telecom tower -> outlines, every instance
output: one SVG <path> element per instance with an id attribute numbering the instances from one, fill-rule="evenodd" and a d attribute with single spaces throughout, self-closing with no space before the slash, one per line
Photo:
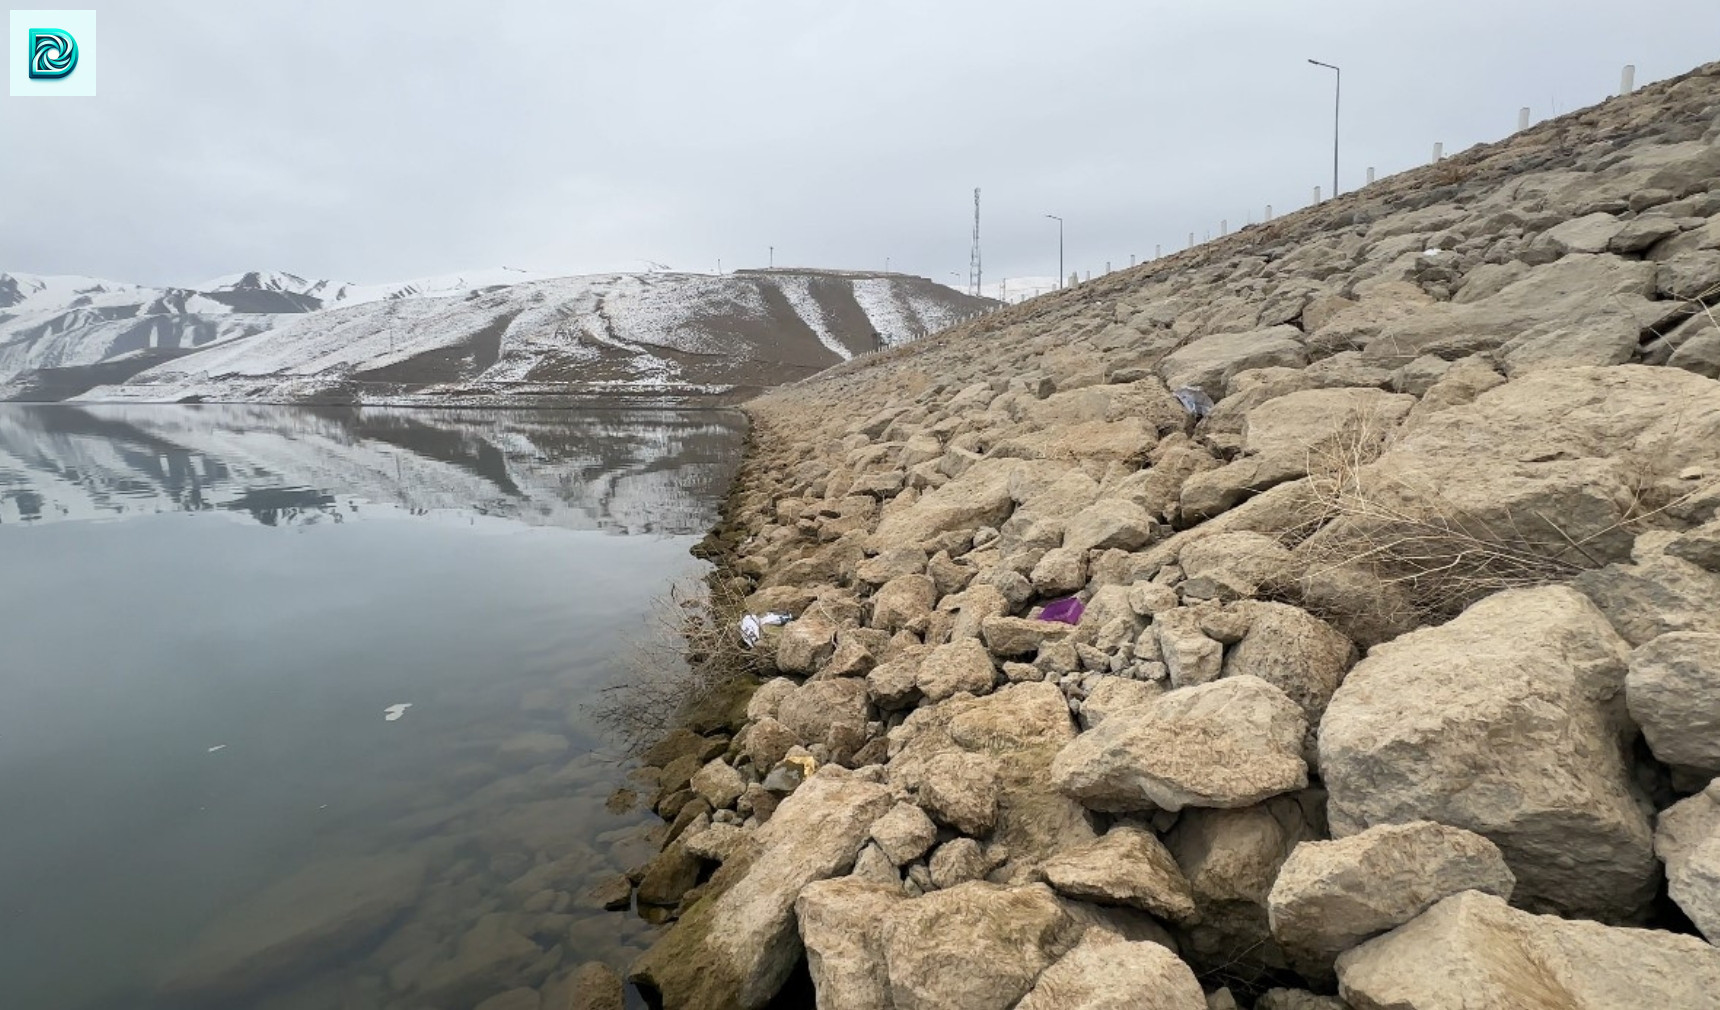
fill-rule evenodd
<path id="1" fill-rule="evenodd" d="M 980 189 L 976 187 L 974 191 L 974 219 L 970 265 L 970 295 L 980 298 L 982 291 L 982 279 L 980 233 Z"/>

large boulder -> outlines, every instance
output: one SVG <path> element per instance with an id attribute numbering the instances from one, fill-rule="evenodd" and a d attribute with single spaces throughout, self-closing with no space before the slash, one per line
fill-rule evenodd
<path id="1" fill-rule="evenodd" d="M 1195 916 L 1195 903 L 1189 884 L 1172 855 L 1151 831 L 1121 824 L 1094 841 L 1069 847 L 1048 860 L 1042 867 L 1045 878 L 1059 894 L 1098 903 L 1134 907 L 1171 920 L 1188 920 Z"/>
<path id="2" fill-rule="evenodd" d="M 321 959 L 360 951 L 417 899 L 426 867 L 417 857 L 374 856 L 335 858 L 312 863 L 223 913 L 167 968 L 160 990 L 178 1004 L 221 999 L 239 1003 L 248 995 L 317 964 Z"/>
<path id="3" fill-rule="evenodd" d="M 1310 731 L 1305 739 L 1304 757 L 1314 757 L 1314 740 L 1327 705 L 1356 658 L 1356 646 L 1345 636 L 1308 612 L 1285 604 L 1249 602 L 1242 604 L 1248 619 L 1248 632 L 1224 657 L 1222 669 L 1224 676 L 1255 676 L 1280 689 L 1304 711 Z"/>
<path id="4" fill-rule="evenodd" d="M 1705 790 L 1672 806 L 1659 815 L 1655 838 L 1656 851 L 1665 864 L 1670 896 L 1710 942 L 1720 943 L 1720 778 L 1711 782 Z"/>
<path id="5" fill-rule="evenodd" d="M 1633 651 L 1625 688 L 1630 714 L 1642 729 L 1651 750 L 1661 762 L 1713 775 L 1720 774 L 1720 633 L 1676 632 L 1659 636 Z M 1720 609 L 1720 597 L 1710 603 Z"/>
<path id="6" fill-rule="evenodd" d="M 1024 463 L 1013 459 L 981 459 L 944 485 L 928 492 L 907 508 L 886 513 L 879 522 L 872 541 L 886 548 L 920 544 L 941 532 L 997 525 L 1007 518 L 1015 505 L 1009 490 L 1010 475 Z"/>
<path id="7" fill-rule="evenodd" d="M 1275 941 L 1269 929 L 1268 896 L 1282 864 L 1299 843 L 1326 835 L 1325 825 L 1319 814 L 1320 796 L 1311 789 L 1295 796 L 1276 797 L 1256 806 L 1229 810 L 1192 808 L 1183 812 L 1164 841 L 1188 880 L 1196 904 L 1197 918 L 1179 926 L 1178 937 L 1183 955 L 1202 973 L 1221 972 L 1245 975 L 1250 968 L 1289 968 L 1292 962 Z"/>
<path id="8" fill-rule="evenodd" d="M 1466 830 L 1426 821 L 1380 826 L 1334 841 L 1306 841 L 1296 847 L 1282 866 L 1267 900 L 1272 935 L 1287 949 L 1327 960 L 1369 938 L 1408 922 L 1441 899 L 1465 890 L 1479 890 L 1509 899 L 1515 882 L 1498 848 L 1489 840 Z"/>
<path id="9" fill-rule="evenodd" d="M 1242 807 L 1307 785 L 1307 767 L 1300 755 L 1307 723 L 1299 707 L 1277 688 L 1254 676 L 1240 676 L 1166 693 L 1150 703 L 1118 711 L 1065 747 L 1051 767 L 1055 786 L 1092 809 L 1114 811 L 1162 809 L 1175 812 L 1185 806 Z"/>
<path id="10" fill-rule="evenodd" d="M 880 927 L 889 983 L 889 1004 L 896 1010 L 1009 1010 L 1027 993 L 1041 973 L 1078 941 L 1077 931 L 1051 890 L 1043 884 L 1009 887 L 974 881 L 897 904 L 883 912 Z"/>
<path id="11" fill-rule="evenodd" d="M 1244 370 L 1275 366 L 1300 367 L 1308 363 L 1307 353 L 1300 341 L 1301 331 L 1288 324 L 1255 331 L 1216 334 L 1198 339 L 1170 354 L 1155 369 L 1170 389 L 1186 386 L 1198 387 L 1215 400 L 1224 396 L 1230 379 Z"/>
<path id="12" fill-rule="evenodd" d="M 1031 990 L 1016 1006 L 1015 1010 L 1207 1010 L 1207 1000 L 1193 972 L 1173 952 L 1154 942 L 1129 942 L 1103 929 L 1089 929 L 1078 944 L 1041 974 Z"/>
<path id="13" fill-rule="evenodd" d="M 882 938 L 882 922 L 886 915 L 905 898 L 899 886 L 868 882 L 851 876 L 813 882 L 802 889 L 795 903 L 795 916 L 821 1010 L 870 1010 L 891 1005 Z"/>
<path id="14" fill-rule="evenodd" d="M 870 623 L 872 627 L 889 632 L 904 630 L 923 631 L 938 598 L 935 584 L 929 576 L 921 574 L 910 574 L 895 577 L 881 587 L 874 596 Z"/>
<path id="15" fill-rule="evenodd" d="M 916 675 L 915 683 L 925 701 L 935 703 L 962 692 L 978 695 L 987 693 L 992 689 L 996 672 L 986 647 L 977 639 L 965 638 L 933 648 L 920 662 Z"/>
<path id="16" fill-rule="evenodd" d="M 1379 825 L 1431 819 L 1480 833 L 1498 845 L 1517 878 L 1516 900 L 1526 908 L 1629 921 L 1642 916 L 1657 884 L 1649 825 L 1633 794 L 1624 747 L 1629 726 L 1622 700 L 1628 648 L 1591 602 L 1567 586 L 1507 591 L 1480 602 L 1446 625 L 1417 631 L 1375 648 L 1348 675 L 1329 705 L 1319 733 L 1319 764 L 1328 790 L 1333 834 L 1340 838 Z"/>
<path id="17" fill-rule="evenodd" d="M 1053 852 L 1095 838 L 1090 816 L 1081 805 L 1054 789 L 1048 770 L 1057 753 L 1077 735 L 1067 700 L 1056 685 L 1042 681 L 1008 685 L 984 697 L 957 696 L 939 704 L 919 708 L 889 734 L 888 774 L 893 787 L 918 793 L 940 757 L 956 751 L 992 761 L 996 785 L 996 806 L 990 841 L 1007 849 L 1010 860 L 1000 872 L 1007 879 L 1029 879 Z"/>
<path id="18" fill-rule="evenodd" d="M 1659 636 L 1676 632 L 1720 633 L 1720 576 L 1675 556 L 1658 555 L 1632 564 L 1616 564 L 1580 574 L 1572 584 L 1591 598 L 1627 641 L 1638 647 Z"/>
<path id="19" fill-rule="evenodd" d="M 1714 1007 L 1720 991 L 1720 951 L 1697 938 L 1660 931 L 1611 927 L 1593 922 L 1533 914 L 1513 908 L 1496 896 L 1470 890 L 1445 899 L 1410 923 L 1340 955 L 1336 964 L 1342 998 L 1357 1010 L 1614 1010 L 1642 1007 Z"/>
<path id="20" fill-rule="evenodd" d="M 755 834 L 756 852 L 731 857 L 711 883 L 711 891 L 630 967 L 630 979 L 660 995 L 667 1006 L 697 1006 L 718 1009 L 763 1007 L 774 997 L 803 953 L 794 912 L 795 902 L 805 885 L 848 872 L 869 835 L 870 826 L 895 803 L 889 788 L 826 765 L 789 795 Z"/>
<path id="21" fill-rule="evenodd" d="M 782 701 L 776 719 L 806 745 L 824 742 L 835 724 L 866 725 L 869 696 L 866 682 L 856 678 L 840 678 L 828 680 L 811 681 L 799 687 Z"/>
<path id="22" fill-rule="evenodd" d="M 926 761 L 919 777 L 918 793 L 921 805 L 937 820 L 967 835 L 984 836 L 991 831 L 996 821 L 999 791 L 997 761 L 989 755 L 958 750 L 932 756 Z"/>

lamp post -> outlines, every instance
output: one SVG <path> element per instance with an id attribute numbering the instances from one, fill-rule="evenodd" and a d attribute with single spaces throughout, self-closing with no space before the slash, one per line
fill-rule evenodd
<path id="1" fill-rule="evenodd" d="M 1308 63 L 1321 67 L 1335 70 L 1334 117 L 1333 174 L 1332 195 L 1334 199 L 1339 193 L 1339 174 L 1338 170 L 1339 160 L 1339 114 L 1341 98 L 1341 67 L 1309 58 Z"/>
<path id="2" fill-rule="evenodd" d="M 1064 286 L 1064 222 L 1062 218 L 1056 215 L 1046 214 L 1047 218 L 1054 220 L 1059 224 L 1059 261 L 1057 287 L 1060 291 Z"/>

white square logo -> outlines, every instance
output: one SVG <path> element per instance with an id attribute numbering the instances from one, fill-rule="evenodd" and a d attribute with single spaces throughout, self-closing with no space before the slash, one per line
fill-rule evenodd
<path id="1" fill-rule="evenodd" d="M 97 11 L 37 10 L 11 10 L 8 49 L 10 95 L 16 97 L 94 97 L 97 93 Z"/>

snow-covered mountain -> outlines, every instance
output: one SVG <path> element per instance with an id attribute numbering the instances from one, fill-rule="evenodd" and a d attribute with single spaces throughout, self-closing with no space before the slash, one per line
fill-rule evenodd
<path id="1" fill-rule="evenodd" d="M 0 400 L 180 401 L 438 404 L 554 404 L 595 398 L 666 400 L 713 397 L 792 380 L 860 353 L 913 340 L 993 305 L 919 277 L 897 274 L 779 269 L 718 275 L 666 273 L 549 277 L 510 267 L 389 284 L 357 285 L 266 271 L 230 275 L 187 287 L 153 288 L 92 278 L 0 273 Z"/>

